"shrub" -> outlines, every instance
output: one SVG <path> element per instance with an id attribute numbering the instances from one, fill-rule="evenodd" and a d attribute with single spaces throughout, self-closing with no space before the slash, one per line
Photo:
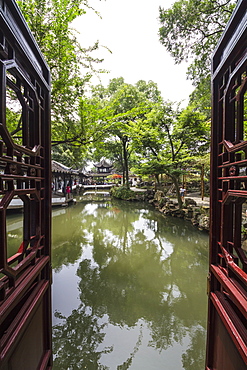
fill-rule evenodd
<path id="1" fill-rule="evenodd" d="M 120 186 L 122 187 L 113 187 L 111 190 L 111 195 L 116 198 L 126 200 L 134 200 L 136 199 L 136 195 L 135 192 L 129 189 L 125 186 Z"/>

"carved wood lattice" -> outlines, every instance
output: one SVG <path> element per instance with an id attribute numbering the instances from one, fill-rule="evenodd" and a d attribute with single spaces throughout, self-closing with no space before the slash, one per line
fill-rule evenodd
<path id="1" fill-rule="evenodd" d="M 50 285 L 51 276 L 50 249 L 50 206 L 51 188 L 50 165 L 50 92 L 49 70 L 30 32 L 27 27 L 15 2 L 11 0 L 0 0 L 0 158 L 0 315 L 0 350 L 1 354 L 0 365 L 1 369 L 43 369 L 50 368 L 52 363 L 51 354 Z M 9 211 L 10 205 L 15 201 L 23 204 L 22 223 L 23 232 L 21 243 L 16 244 L 14 252 L 9 247 L 9 242 L 6 225 L 6 216 Z"/>

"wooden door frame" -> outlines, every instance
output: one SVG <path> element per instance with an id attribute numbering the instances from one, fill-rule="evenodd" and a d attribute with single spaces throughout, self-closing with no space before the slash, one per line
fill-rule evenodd
<path id="1" fill-rule="evenodd" d="M 51 309 L 51 172 L 50 93 L 50 74 L 49 69 L 15 1 L 11 0 L 0 0 L 0 158 L 0 337 L 0 368 L 16 370 L 52 369 Z M 9 205 L 14 196 L 23 201 L 23 210 L 22 221 L 23 225 L 22 242 L 16 246 L 15 252 L 10 255 L 6 221 Z M 6 107 L 13 107 L 8 95 L 14 96 L 21 108 L 20 129 L 18 133 L 11 132 Z"/>
<path id="2" fill-rule="evenodd" d="M 211 193 L 210 254 L 210 260 L 208 288 L 208 324 L 206 370 L 238 370 L 247 368 L 247 334 L 246 330 L 247 310 L 247 255 L 243 248 L 242 231 L 242 226 L 243 213 L 247 198 L 247 142 L 244 126 L 246 104 L 247 70 L 247 0 L 239 0 L 223 35 L 220 40 L 212 59 L 212 122 L 211 145 L 211 180 L 210 189 Z"/>

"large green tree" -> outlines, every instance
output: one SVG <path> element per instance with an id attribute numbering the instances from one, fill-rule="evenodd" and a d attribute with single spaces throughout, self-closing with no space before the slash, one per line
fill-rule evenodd
<path id="1" fill-rule="evenodd" d="M 170 9 L 164 10 L 161 6 L 159 10 L 159 18 L 161 26 L 159 30 L 159 35 L 160 41 L 170 53 L 174 59 L 176 63 L 186 60 L 191 62 L 188 72 L 189 76 L 196 85 L 210 73 L 210 62 L 211 55 L 229 19 L 236 4 L 236 0 L 177 0 Z"/>
<path id="2" fill-rule="evenodd" d="M 124 176 L 124 182 L 128 189 L 129 185 L 129 156 L 130 154 L 129 145 L 131 141 L 130 129 L 130 125 L 134 123 L 138 118 L 142 117 L 147 108 L 145 102 L 145 98 L 144 94 L 140 92 L 137 88 L 132 85 L 125 84 L 120 87 L 112 97 L 110 102 L 110 106 L 112 110 L 112 123 L 111 134 L 121 143 L 123 156 L 123 162 L 124 166 L 123 170 Z"/>
<path id="3" fill-rule="evenodd" d="M 52 144 L 55 145 L 68 143 L 78 145 L 83 144 L 89 140 L 85 135 L 85 128 L 81 123 L 82 119 L 81 110 L 81 97 L 83 96 L 85 85 L 90 79 L 95 70 L 95 65 L 102 61 L 97 58 L 93 58 L 93 53 L 99 47 L 97 42 L 89 48 L 84 48 L 78 43 L 75 32 L 72 27 L 72 22 L 78 17 L 85 13 L 85 9 L 90 7 L 88 0 L 26 0 L 24 1 L 17 1 L 36 40 L 50 68 L 52 84 L 51 104 L 52 124 Z"/>
<path id="4" fill-rule="evenodd" d="M 145 118 L 145 114 L 151 109 L 152 105 L 161 100 L 161 96 L 156 84 L 152 81 L 146 82 L 142 80 L 138 81 L 135 85 L 127 84 L 122 77 L 111 80 L 106 88 L 100 85 L 93 88 L 92 95 L 93 99 L 98 98 L 102 103 L 105 109 L 108 113 L 107 121 L 110 126 L 108 128 L 108 135 L 106 135 L 104 142 L 104 148 L 114 148 L 117 155 L 121 163 L 125 186 L 129 187 L 129 163 L 132 150 L 130 145 L 132 140 L 131 133 L 131 126 L 135 125 L 137 121 Z M 119 156 L 119 144 L 121 147 L 121 153 Z"/>
<path id="5" fill-rule="evenodd" d="M 171 180 L 175 187 L 178 201 L 180 209 L 182 205 L 179 189 L 179 180 L 181 175 L 188 169 L 195 157 L 199 156 L 203 153 L 208 150 L 209 132 L 209 125 L 205 118 L 202 114 L 190 107 L 186 108 L 182 112 L 175 108 L 169 102 L 154 107 L 150 112 L 146 114 L 146 119 L 131 128 L 132 132 L 133 144 L 137 153 L 139 153 L 139 163 L 136 169 L 140 174 L 151 174 L 157 177 L 160 174 L 166 174 Z"/>
<path id="6" fill-rule="evenodd" d="M 160 23 L 159 34 L 159 38 L 161 43 L 171 55 L 177 64 L 183 61 L 189 62 L 189 66 L 187 76 L 195 84 L 195 89 L 190 96 L 190 105 L 193 105 L 195 109 L 199 111 L 209 119 L 211 115 L 211 89 L 210 82 L 211 78 L 210 73 L 211 57 L 218 41 L 223 32 L 236 4 L 237 0 L 177 0 L 170 8 L 165 10 L 161 6 L 159 9 L 159 19 Z"/>

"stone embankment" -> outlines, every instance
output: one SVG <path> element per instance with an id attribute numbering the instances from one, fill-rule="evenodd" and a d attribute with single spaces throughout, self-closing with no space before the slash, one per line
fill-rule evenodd
<path id="1" fill-rule="evenodd" d="M 171 216 L 176 217 L 182 218 L 189 221 L 196 227 L 201 230 L 209 231 L 209 201 L 202 202 L 195 200 L 195 198 L 186 197 L 183 204 L 183 208 L 179 209 L 177 200 L 166 197 L 162 191 L 156 191 L 153 199 L 149 200 L 149 203 L 153 204 L 162 214 Z"/>

